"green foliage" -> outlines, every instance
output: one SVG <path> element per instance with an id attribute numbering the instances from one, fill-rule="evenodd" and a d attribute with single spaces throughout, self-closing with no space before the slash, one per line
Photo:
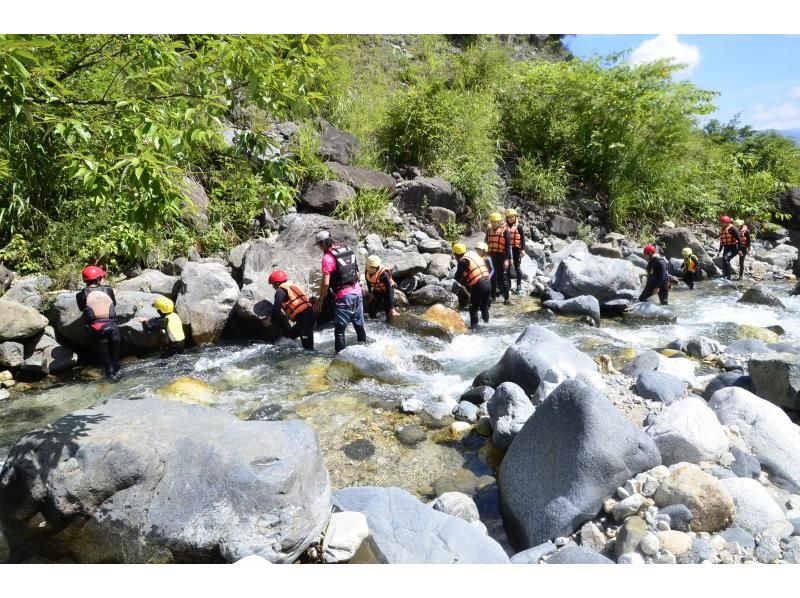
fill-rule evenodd
<path id="1" fill-rule="evenodd" d="M 582 223 L 578 225 L 575 235 L 576 239 L 583 241 L 588 244 L 596 243 L 597 237 L 596 232 L 590 224 L 586 223 Z"/>
<path id="2" fill-rule="evenodd" d="M 443 238 L 452 244 L 457 242 L 463 234 L 465 230 L 465 225 L 460 223 L 452 222 L 447 222 L 440 225 L 439 226 Z"/>
<path id="3" fill-rule="evenodd" d="M 529 197 L 543 205 L 560 205 L 566 200 L 570 192 L 570 175 L 566 169 L 566 164 L 559 164 L 554 161 L 545 166 L 536 158 L 529 158 L 523 155 L 517 160 L 516 171 L 513 183 L 514 189 L 525 197 Z"/>
<path id="4" fill-rule="evenodd" d="M 395 226 L 390 219 L 390 209 L 393 204 L 389 193 L 385 190 L 362 189 L 352 198 L 346 202 L 339 203 L 333 213 L 332 217 L 348 221 L 359 233 L 374 232 L 386 236 L 394 232 Z"/>
<path id="5" fill-rule="evenodd" d="M 9 243 L 0 250 L 0 263 L 9 263 L 13 264 L 19 274 L 26 274 L 36 272 L 40 269 L 39 264 L 32 260 L 30 251 L 31 249 L 29 242 L 20 234 L 14 234 Z"/>

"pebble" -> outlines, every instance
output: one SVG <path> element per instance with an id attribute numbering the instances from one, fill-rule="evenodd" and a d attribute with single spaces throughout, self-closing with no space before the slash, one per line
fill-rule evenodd
<path id="1" fill-rule="evenodd" d="M 0 382 L 0 386 L 7 389 L 14 387 L 16 385 L 16 381 L 12 379 L 8 380 L 4 380 L 3 382 Z"/>
<path id="2" fill-rule="evenodd" d="M 653 557 L 653 564 L 663 564 L 672 565 L 676 564 L 676 557 L 670 552 L 666 550 L 659 550 Z"/>
<path id="3" fill-rule="evenodd" d="M 580 530 L 580 544 L 581 546 L 600 553 L 605 547 L 607 539 L 606 536 L 600 528 L 594 522 L 587 522 Z"/>
<path id="4" fill-rule="evenodd" d="M 641 482 L 634 479 L 632 480 L 627 480 L 624 485 L 624 489 L 628 492 L 629 496 L 636 494 L 641 494 L 642 486 Z"/>
<path id="5" fill-rule="evenodd" d="M 634 494 L 619 502 L 614 506 L 612 511 L 614 519 L 620 522 L 624 521 L 628 517 L 637 513 L 642 506 L 645 499 L 645 497 L 640 494 Z"/>
<path id="6" fill-rule="evenodd" d="M 603 508 L 604 512 L 608 513 L 612 512 L 617 502 L 615 499 L 611 498 L 605 500 L 603 504 Z"/>
<path id="7" fill-rule="evenodd" d="M 619 495 L 620 499 L 625 499 L 631 496 L 631 494 L 623 487 L 618 487 L 616 491 L 617 497 Z"/>
<path id="8" fill-rule="evenodd" d="M 653 532 L 648 532 L 642 539 L 640 543 L 639 548 L 644 554 L 649 555 L 655 555 L 659 551 L 660 547 L 660 542 L 657 536 Z"/>
<path id="9" fill-rule="evenodd" d="M 754 552 L 755 559 L 762 563 L 768 564 L 773 563 L 781 558 L 781 551 L 778 539 L 773 536 L 764 536 Z"/>
<path id="10" fill-rule="evenodd" d="M 793 564 L 800 564 L 800 537 L 793 537 L 783 544 L 783 558 L 785 562 Z"/>
<path id="11" fill-rule="evenodd" d="M 413 446 L 426 439 L 426 432 L 421 426 L 413 424 L 411 425 L 405 426 L 396 430 L 395 433 L 399 441 L 404 445 L 409 446 Z"/>
<path id="12" fill-rule="evenodd" d="M 656 523 L 656 528 L 660 531 L 669 531 L 670 527 L 669 522 L 663 519 L 658 519 Z"/>
<path id="13" fill-rule="evenodd" d="M 646 473 L 642 473 L 637 476 L 637 479 L 641 481 L 641 488 L 640 492 L 646 497 L 652 497 L 655 493 L 660 485 L 658 479 L 653 476 Z"/>
<path id="14" fill-rule="evenodd" d="M 645 564 L 644 558 L 639 553 L 633 552 L 629 552 L 631 553 L 626 553 L 620 556 L 617 561 L 618 564 L 631 564 L 635 565 L 640 564 Z"/>
<path id="15" fill-rule="evenodd" d="M 659 465 L 648 471 L 647 473 L 654 477 L 659 483 L 669 476 L 669 468 L 663 465 Z"/>
<path id="16" fill-rule="evenodd" d="M 6 381 L 14 379 L 12 373 L 8 370 L 3 370 L 5 371 L 0 372 L 0 381 Z"/>
<path id="17" fill-rule="evenodd" d="M 714 535 L 710 541 L 711 546 L 718 552 L 722 551 L 726 546 L 728 542 L 723 536 L 719 535 Z"/>
<path id="18" fill-rule="evenodd" d="M 558 537 L 554 540 L 554 544 L 558 547 L 562 547 L 569 543 L 570 539 L 567 537 Z"/>

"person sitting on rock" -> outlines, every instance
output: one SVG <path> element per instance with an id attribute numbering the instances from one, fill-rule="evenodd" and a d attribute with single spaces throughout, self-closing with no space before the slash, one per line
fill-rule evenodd
<path id="1" fill-rule="evenodd" d="M 510 276 L 509 269 L 512 256 L 511 251 L 510 232 L 503 221 L 502 215 L 498 212 L 492 212 L 489 217 L 490 224 L 484 239 L 488 246 L 489 255 L 493 263 L 495 275 L 491 281 L 491 299 L 496 301 L 498 292 L 503 295 L 505 305 L 510 304 Z"/>
<path id="2" fill-rule="evenodd" d="M 646 301 L 657 292 L 661 305 L 668 305 L 669 281 L 668 263 L 665 258 L 658 256 L 656 247 L 650 243 L 643 248 L 643 254 L 648 258 L 648 262 L 646 270 L 647 274 L 647 278 L 645 287 L 639 298 L 640 303 Z"/>
<path id="3" fill-rule="evenodd" d="M 732 275 L 732 270 L 731 261 L 737 254 L 741 257 L 741 236 L 738 229 L 733 225 L 730 216 L 724 215 L 719 218 L 722 225 L 720 233 L 720 242 L 718 255 L 722 255 L 723 267 L 723 278 L 730 280 Z"/>
<path id="4" fill-rule="evenodd" d="M 185 335 L 182 322 L 178 314 L 174 312 L 174 304 L 172 300 L 166 297 L 159 297 L 153 301 L 153 306 L 159 315 L 152 319 L 139 318 L 145 331 L 155 331 L 160 332 L 162 348 L 160 358 L 167 358 L 185 351 Z"/>
<path id="5" fill-rule="evenodd" d="M 302 347 L 307 350 L 314 350 L 314 331 L 316 323 L 316 313 L 309 298 L 301 287 L 288 281 L 287 273 L 282 270 L 275 270 L 268 276 L 268 283 L 272 285 L 275 293 L 270 320 L 272 325 L 280 335 L 292 339 L 300 338 Z"/>
<path id="6" fill-rule="evenodd" d="M 107 378 L 116 382 L 121 379 L 121 368 L 119 362 L 121 339 L 120 331 L 116 321 L 116 300 L 113 289 L 101 283 L 106 274 L 104 270 L 97 266 L 86 266 L 82 271 L 82 279 L 87 286 L 76 294 L 76 301 L 79 309 L 83 314 L 83 319 L 93 345 L 95 353 L 103 367 Z"/>
<path id="7" fill-rule="evenodd" d="M 525 240 L 524 227 L 517 217 L 517 211 L 512 208 L 506 209 L 506 228 L 509 232 L 509 240 L 511 252 L 516 278 L 516 287 L 515 294 L 521 294 L 521 288 L 522 276 L 521 267 L 521 260 L 525 253 L 524 249 L 525 245 Z M 510 277 L 507 284 L 510 288 Z"/>
<path id="8" fill-rule="evenodd" d="M 475 330 L 478 326 L 478 312 L 480 311 L 484 323 L 489 323 L 489 308 L 491 291 L 489 271 L 483 258 L 473 253 L 468 254 L 465 245 L 457 242 L 453 247 L 453 253 L 458 262 L 455 280 L 467 287 L 470 292 L 470 304 L 469 308 L 470 318 L 470 329 Z"/>
<path id="9" fill-rule="evenodd" d="M 739 255 L 739 274 L 738 279 L 742 280 L 744 272 L 744 268 L 746 256 L 751 247 L 751 234 L 748 227 L 742 219 L 738 219 L 733 222 L 738 228 L 739 234 L 740 234 L 741 248 Z"/>
<path id="10" fill-rule="evenodd" d="M 682 255 L 684 259 L 682 267 L 683 275 L 683 281 L 688 285 L 689 289 L 693 289 L 698 271 L 699 260 L 690 247 L 684 247 L 682 250 Z"/>
<path id="11" fill-rule="evenodd" d="M 370 294 L 370 298 L 368 302 L 368 312 L 371 319 L 376 318 L 378 305 L 382 305 L 386 317 L 386 321 L 389 322 L 400 313 L 395 308 L 395 297 L 394 290 L 395 284 L 392 277 L 391 269 L 382 265 L 381 258 L 376 255 L 370 255 L 367 259 L 367 265 L 365 273 L 365 278 Z"/>

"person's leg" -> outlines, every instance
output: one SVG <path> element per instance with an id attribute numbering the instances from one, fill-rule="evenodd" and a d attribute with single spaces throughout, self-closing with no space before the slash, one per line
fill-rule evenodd
<path id="1" fill-rule="evenodd" d="M 660 288 L 658 293 L 659 299 L 661 305 L 668 305 L 669 284 L 665 282 Z"/>
<path id="2" fill-rule="evenodd" d="M 723 275 L 726 279 L 730 279 L 732 276 L 732 268 L 731 261 L 736 252 L 731 250 L 724 247 L 722 256 L 723 262 Z"/>
<path id="3" fill-rule="evenodd" d="M 482 282 L 475 286 L 480 289 L 481 296 L 480 303 L 480 309 L 483 321 L 488 324 L 489 320 L 489 310 L 490 288 L 488 282 Z"/>
<path id="4" fill-rule="evenodd" d="M 379 294 L 373 293 L 372 295 L 372 299 L 369 304 L 368 309 L 368 314 L 371 319 L 377 318 L 378 300 Z"/>
<path id="5" fill-rule="evenodd" d="M 391 313 L 393 309 L 393 306 L 390 301 L 388 292 L 382 294 L 381 297 L 383 308 L 385 314 L 385 318 L 387 323 L 391 320 Z"/>
<path id="6" fill-rule="evenodd" d="M 739 256 L 739 279 L 743 279 L 745 259 L 747 252 L 746 250 L 743 250 L 741 256 Z"/>
<path id="7" fill-rule="evenodd" d="M 490 258 L 492 262 L 494 270 L 494 274 L 491 278 L 491 298 L 493 301 L 497 299 L 498 289 L 500 283 L 498 282 L 500 275 L 501 270 L 498 267 L 502 268 L 502 255 L 498 260 L 498 254 L 490 254 Z"/>
<path id="8" fill-rule="evenodd" d="M 472 286 L 470 297 L 469 313 L 470 317 L 470 329 L 476 329 L 478 325 L 478 312 L 480 307 L 481 295 L 479 289 L 479 284 Z"/>
<path id="9" fill-rule="evenodd" d="M 90 332 L 94 347 L 95 353 L 105 373 L 106 378 L 111 378 L 115 372 L 112 363 L 110 349 L 110 337 L 96 332 Z"/>
<path id="10" fill-rule="evenodd" d="M 299 330 L 299 334 L 303 348 L 307 350 L 314 350 L 314 341 L 315 313 L 313 309 L 308 309 L 300 315 L 296 326 Z"/>
<path id="11" fill-rule="evenodd" d="M 516 276 L 516 287 L 517 293 L 521 291 L 522 274 L 521 269 L 521 250 L 517 247 L 512 248 L 513 258 L 514 267 Z"/>
<path id="12" fill-rule="evenodd" d="M 110 338 L 109 348 L 110 358 L 110 363 L 113 368 L 115 375 L 120 371 L 121 367 L 119 362 L 121 343 L 121 333 L 117 324 L 113 322 Z"/>
<path id="13" fill-rule="evenodd" d="M 510 274 L 510 268 L 505 267 L 505 258 L 500 261 L 502 277 L 501 279 L 502 289 L 502 294 L 504 298 L 504 304 L 510 304 L 510 289 L 511 285 Z"/>
<path id="14" fill-rule="evenodd" d="M 650 283 L 646 283 L 645 287 L 643 291 L 639 297 L 639 302 L 645 302 L 653 295 L 654 287 Z"/>
<path id="15" fill-rule="evenodd" d="M 346 297 L 335 301 L 334 316 L 334 329 L 335 351 L 337 354 L 346 347 L 345 330 L 351 318 L 351 314 L 345 301 Z"/>
<path id="16" fill-rule="evenodd" d="M 364 325 L 363 306 L 363 300 L 362 295 L 358 294 L 359 295 L 349 295 L 347 298 L 351 315 L 350 321 L 351 321 L 356 332 L 357 339 L 359 343 L 366 343 L 367 339 Z"/>
<path id="17" fill-rule="evenodd" d="M 683 279 L 685 283 L 686 283 L 690 290 L 693 289 L 694 285 L 694 273 L 690 272 L 686 272 L 683 278 Z"/>

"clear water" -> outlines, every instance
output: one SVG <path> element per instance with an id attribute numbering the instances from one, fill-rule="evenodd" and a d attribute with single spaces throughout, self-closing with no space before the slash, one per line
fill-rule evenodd
<path id="1" fill-rule="evenodd" d="M 606 318 L 599 329 L 558 317 L 554 322 L 537 318 L 538 300 L 512 295 L 513 306 L 493 305 L 491 322 L 476 333 L 457 335 L 451 344 L 398 331 L 378 321 L 367 321 L 368 336 L 375 341 L 369 349 L 393 355 L 401 370 L 418 353 L 441 363 L 442 372 L 427 375 L 409 367 L 403 374 L 403 384 L 382 384 L 372 380 L 333 382 L 325 375 L 333 354 L 333 330 L 318 332 L 316 353 L 310 355 L 288 340 L 278 344 L 222 345 L 193 350 L 169 360 L 145 359 L 125 366 L 125 379 L 114 385 L 99 381 L 69 381 L 0 402 L 0 462 L 4 461 L 15 441 L 27 432 L 50 423 L 64 415 L 106 399 L 161 395 L 159 391 L 181 377 L 191 377 L 208 384 L 207 399 L 211 406 L 242 418 L 301 418 L 310 422 L 318 433 L 334 488 L 358 485 L 400 486 L 423 498 L 432 498 L 434 488 L 449 480 L 474 485 L 476 476 L 493 475 L 491 454 L 484 448 L 485 441 L 474 433 L 461 442 L 439 441 L 440 432 L 429 428 L 427 440 L 412 448 L 400 444 L 394 433 L 399 426 L 421 423 L 419 417 L 398 413 L 399 400 L 407 396 L 429 401 L 446 392 L 457 399 L 480 371 L 494 364 L 527 324 L 540 323 L 569 338 L 590 355 L 610 354 L 619 369 L 622 351 L 631 347 L 640 350 L 664 346 L 675 339 L 700 334 L 728 343 L 733 340 L 737 323 L 764 326 L 779 324 L 787 331 L 782 341 L 800 342 L 800 297 L 788 297 L 789 284 L 767 284 L 786 303 L 786 310 L 766 306 L 736 304 L 742 288 L 722 288 L 715 281 L 698 285 L 694 291 L 675 286 L 669 301 L 678 318 L 676 324 L 632 325 Z M 491 535 L 504 542 L 495 502 L 480 505 Z M 349 449 L 367 440 L 374 453 L 355 454 Z"/>

